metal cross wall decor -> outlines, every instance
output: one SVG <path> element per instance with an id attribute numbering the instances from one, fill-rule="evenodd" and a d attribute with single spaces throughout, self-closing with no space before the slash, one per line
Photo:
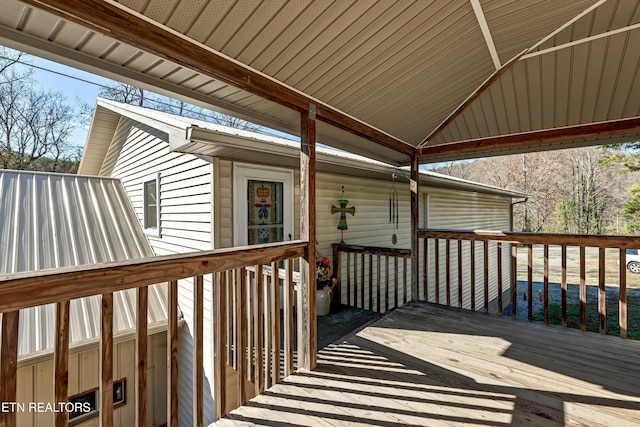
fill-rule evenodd
<path id="1" fill-rule="evenodd" d="M 331 214 L 340 213 L 339 223 L 338 224 L 337 229 L 341 230 L 341 240 L 340 244 L 344 244 L 343 234 L 344 230 L 348 229 L 346 217 L 347 212 L 353 216 L 355 215 L 355 207 L 346 207 L 349 202 L 348 200 L 344 199 L 344 185 L 342 188 L 342 198 L 338 200 L 339 208 L 332 204 L 331 210 Z"/>

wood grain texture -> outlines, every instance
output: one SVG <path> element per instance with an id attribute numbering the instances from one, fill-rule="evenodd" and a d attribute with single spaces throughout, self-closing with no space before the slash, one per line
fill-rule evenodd
<path id="1" fill-rule="evenodd" d="M 605 248 L 599 248 L 599 271 L 598 278 L 599 276 L 598 285 L 598 301 L 599 323 L 599 332 L 602 334 L 606 334 L 606 287 Z"/>
<path id="2" fill-rule="evenodd" d="M 265 350 L 264 341 L 264 301 L 263 292 L 264 286 L 263 265 L 256 265 L 256 279 L 254 285 L 254 295 L 253 302 L 254 322 L 255 362 L 255 374 L 254 383 L 256 396 L 264 391 L 264 348 Z"/>
<path id="3" fill-rule="evenodd" d="M 203 336 L 204 326 L 203 318 L 204 308 L 204 283 L 203 276 L 198 276 L 193 279 L 194 285 L 193 291 L 194 299 L 194 313 L 193 350 L 193 404 L 194 426 L 199 427 L 204 426 L 204 340 Z"/>
<path id="4" fill-rule="evenodd" d="M 214 326 L 214 405 L 215 410 L 214 419 L 217 420 L 226 415 L 226 388 L 227 380 L 226 369 L 227 365 L 226 338 L 227 331 L 226 300 L 226 275 L 222 273 L 216 273 L 214 276 L 213 291 L 214 317 L 215 315 Z"/>
<path id="5" fill-rule="evenodd" d="M 458 307 L 461 308 L 463 307 L 463 276 L 462 245 L 462 241 L 457 239 L 457 269 L 458 281 L 457 285 L 458 295 Z"/>
<path id="6" fill-rule="evenodd" d="M 241 247 L 138 259 L 129 261 L 78 266 L 24 273 L 0 275 L 0 312 L 57 302 L 99 294 L 138 288 L 143 286 L 260 264 L 303 256 L 308 243 L 300 241 Z"/>
<path id="7" fill-rule="evenodd" d="M 476 265 L 475 261 L 476 257 L 475 250 L 475 241 L 471 239 L 470 244 L 470 251 L 469 255 L 470 263 L 470 305 L 471 303 L 470 309 L 475 312 L 476 306 L 476 290 L 475 286 L 476 282 Z"/>
<path id="8" fill-rule="evenodd" d="M 293 319 L 294 313 L 293 271 L 293 260 L 287 260 L 285 264 L 286 272 L 285 270 L 284 295 L 284 374 L 286 378 L 294 372 L 294 323 Z"/>
<path id="9" fill-rule="evenodd" d="M 0 383 L 2 387 L 0 390 L 0 402 L 16 402 L 17 392 L 18 350 L 19 311 L 2 313 L 2 331 L 0 345 Z M 16 427 L 17 423 L 17 413 L 11 410 L 4 412 L 0 412 L 0 424 L 4 427 Z"/>
<path id="10" fill-rule="evenodd" d="M 446 301 L 446 305 L 449 306 L 451 305 L 451 259 L 450 252 L 451 248 L 450 243 L 451 242 L 448 238 L 445 243 L 445 283 Z"/>
<path id="11" fill-rule="evenodd" d="M 270 288 L 271 290 L 271 307 L 272 323 L 271 328 L 273 351 L 273 356 L 271 370 L 271 374 L 274 384 L 280 383 L 281 343 L 280 306 L 280 288 L 279 269 L 278 264 L 274 262 L 271 267 L 272 267 Z"/>
<path id="12" fill-rule="evenodd" d="M 392 312 L 342 343 L 329 346 L 320 352 L 317 370 L 293 376 L 232 413 L 219 426 L 264 425 L 299 425 L 325 427 L 351 425 L 374 425 L 378 426 L 419 425 L 443 427 L 454 425 L 521 426 L 632 426 L 640 424 L 640 392 L 637 381 L 640 376 L 640 366 L 637 362 L 640 346 L 637 341 L 503 318 L 421 302 L 413 302 Z"/>
<path id="13" fill-rule="evenodd" d="M 586 264 L 585 259 L 586 255 L 585 246 L 580 246 L 579 256 L 580 270 L 580 282 L 579 286 L 580 288 L 579 292 L 580 296 L 580 329 L 585 332 L 586 329 L 586 295 L 587 297 L 586 288 Z"/>
<path id="14" fill-rule="evenodd" d="M 498 242 L 496 246 L 497 271 L 498 301 L 498 315 L 501 316 L 503 315 L 503 272 L 502 257 L 503 253 L 502 248 L 502 242 Z"/>
<path id="15" fill-rule="evenodd" d="M 69 347 L 69 335 L 70 301 L 65 301 L 56 304 L 56 340 L 54 348 L 54 402 L 68 402 L 68 380 L 69 375 L 68 371 Z M 55 414 L 55 423 L 56 427 L 64 427 L 68 426 L 69 420 L 69 413 L 66 411 L 61 411 Z"/>
<path id="16" fill-rule="evenodd" d="M 564 328 L 567 326 L 567 248 L 564 244 L 561 248 L 561 324 Z"/>
<path id="17" fill-rule="evenodd" d="M 434 243 L 434 263 L 435 261 L 434 270 L 434 274 L 435 276 L 434 281 L 435 299 L 435 303 L 438 304 L 440 303 L 440 244 L 440 240 L 435 238 Z"/>
<path id="18" fill-rule="evenodd" d="M 484 240 L 483 245 L 483 309 L 484 313 L 489 313 L 489 249 L 488 242 Z"/>
<path id="19" fill-rule="evenodd" d="M 100 392 L 100 426 L 113 426 L 113 326 L 113 293 L 102 294 L 101 332 L 100 339 L 100 367 L 101 371 Z"/>
<path id="20" fill-rule="evenodd" d="M 173 427 L 178 427 L 179 420 L 178 416 L 179 400 L 179 370 L 178 349 L 179 345 L 178 326 L 178 285 L 177 281 L 170 281 L 168 287 L 168 325 L 167 336 L 168 368 L 168 384 L 167 388 L 168 394 L 167 411 L 168 426 Z"/>
<path id="21" fill-rule="evenodd" d="M 136 419 L 136 427 L 146 427 L 148 424 L 148 383 L 147 379 L 148 361 L 148 287 L 137 288 L 136 320 L 136 358 L 135 385 L 136 389 L 135 393 L 136 397 L 135 405 Z"/>
<path id="22" fill-rule="evenodd" d="M 411 235 L 411 294 L 409 300 L 419 300 L 418 280 L 419 276 L 419 239 L 418 235 L 419 223 L 419 199 L 420 195 L 419 162 L 418 157 L 414 154 L 411 158 L 411 165 L 410 172 L 411 176 L 410 189 L 410 213 Z M 406 291 L 405 293 L 405 301 L 406 299 Z"/>
<path id="23" fill-rule="evenodd" d="M 527 320 L 531 322 L 533 318 L 533 262 L 533 245 L 529 244 L 527 247 Z"/>
<path id="24" fill-rule="evenodd" d="M 621 248 L 619 251 L 619 316 L 620 336 L 623 338 L 627 338 L 627 324 L 628 320 L 627 311 L 627 285 L 626 250 Z"/>
<path id="25" fill-rule="evenodd" d="M 543 315 L 544 323 L 547 324 L 549 323 L 549 246 L 544 244 L 543 251 L 544 260 L 543 263 Z"/>
<path id="26" fill-rule="evenodd" d="M 518 313 L 517 309 L 518 299 L 518 292 L 517 269 L 517 247 L 515 244 L 511 244 L 511 270 L 512 274 L 511 281 L 511 293 L 512 311 L 512 315 L 513 319 L 516 319 Z"/>

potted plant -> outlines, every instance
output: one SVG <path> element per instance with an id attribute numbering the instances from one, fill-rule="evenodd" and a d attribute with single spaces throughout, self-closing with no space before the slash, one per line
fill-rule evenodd
<path id="1" fill-rule="evenodd" d="M 318 259 L 316 266 L 317 276 L 316 285 L 317 289 L 316 300 L 317 308 L 316 306 L 318 316 L 324 316 L 328 314 L 330 310 L 332 296 L 331 265 L 330 261 L 327 257 L 323 256 Z"/>

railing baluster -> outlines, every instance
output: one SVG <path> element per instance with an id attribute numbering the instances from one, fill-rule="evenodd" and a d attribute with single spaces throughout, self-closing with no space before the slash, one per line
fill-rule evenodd
<path id="1" fill-rule="evenodd" d="M 380 288 L 381 286 L 381 259 L 380 255 L 377 255 L 377 277 L 376 284 L 377 282 L 376 292 L 377 308 L 377 312 L 380 313 L 381 311 L 381 300 L 380 302 L 381 296 Z"/>
<path id="2" fill-rule="evenodd" d="M 620 247 L 619 252 L 619 317 L 620 337 L 627 338 L 627 294 L 626 271 L 626 249 Z"/>
<path id="3" fill-rule="evenodd" d="M 17 396 L 17 378 L 18 346 L 19 311 L 14 311 L 2 313 L 2 332 L 0 348 L 0 379 L 2 383 L 0 398 L 0 402 L 16 402 Z M 14 411 L 0 412 L 0 423 L 7 427 L 16 427 L 17 423 L 17 413 Z"/>
<path id="4" fill-rule="evenodd" d="M 174 427 L 178 427 L 179 382 L 178 361 L 178 281 L 169 281 L 168 304 L 168 335 L 167 346 L 169 362 L 168 389 L 167 391 L 169 395 L 168 400 L 168 426 Z"/>
<path id="5" fill-rule="evenodd" d="M 341 269 L 341 253 L 337 244 L 333 244 L 332 248 L 333 250 L 333 276 L 336 280 L 336 283 L 333 289 L 334 295 L 333 300 L 338 302 L 336 303 L 340 305 L 342 300 L 341 297 L 342 292 Z"/>
<path id="6" fill-rule="evenodd" d="M 561 248 L 561 324 L 563 327 L 567 327 L 567 249 L 566 245 L 562 245 Z"/>
<path id="7" fill-rule="evenodd" d="M 489 313 L 489 273 L 488 264 L 489 259 L 488 254 L 489 254 L 488 247 L 488 241 L 484 241 L 483 248 L 483 293 L 483 299 L 484 297 L 483 303 L 484 313 Z"/>
<path id="8" fill-rule="evenodd" d="M 347 305 L 351 307 L 351 254 L 347 252 L 346 256 L 347 260 Z"/>
<path id="9" fill-rule="evenodd" d="M 100 385 L 100 399 L 101 403 L 100 408 L 100 426 L 113 426 L 113 293 L 104 293 L 102 297 L 100 349 L 101 356 L 100 361 L 101 378 Z"/>
<path id="10" fill-rule="evenodd" d="M 369 270 L 368 268 L 369 274 L 369 310 L 373 311 L 373 255 L 369 253 Z"/>
<path id="11" fill-rule="evenodd" d="M 394 308 L 398 308 L 398 296 L 399 290 L 398 283 L 399 279 L 398 270 L 398 258 L 394 256 Z"/>
<path id="12" fill-rule="evenodd" d="M 264 299 L 263 303 L 264 325 L 264 336 L 265 370 L 264 374 L 265 378 L 265 388 L 269 388 L 273 385 L 272 380 L 272 347 L 273 343 L 272 336 L 272 318 L 273 314 L 271 311 L 271 301 L 270 282 L 266 276 L 263 282 L 263 295 Z"/>
<path id="13" fill-rule="evenodd" d="M 407 275 L 408 271 L 407 266 L 407 258 L 403 258 L 403 304 L 406 304 L 407 300 L 407 284 L 408 286 Z"/>
<path id="14" fill-rule="evenodd" d="M 387 255 L 385 258 L 385 291 L 386 295 L 385 302 L 385 311 L 389 311 L 390 299 L 390 290 L 389 269 L 389 258 Z"/>
<path id="15" fill-rule="evenodd" d="M 358 306 L 358 258 L 356 253 L 353 254 L 354 260 L 354 284 L 353 295 L 354 299 L 353 306 L 356 307 Z"/>
<path id="16" fill-rule="evenodd" d="M 439 245 L 439 239 L 435 239 L 434 244 L 434 251 L 435 273 L 435 303 L 438 304 L 440 303 L 440 268 Z"/>
<path id="17" fill-rule="evenodd" d="M 68 369 L 69 335 L 69 314 L 70 302 L 67 300 L 56 304 L 56 339 L 54 353 L 54 365 L 55 369 L 54 388 L 54 392 L 55 402 L 68 402 Z M 55 423 L 56 427 L 64 427 L 68 426 L 69 420 L 69 414 L 66 410 L 55 413 Z"/>
<path id="18" fill-rule="evenodd" d="M 457 267 L 458 281 L 458 308 L 462 308 L 463 304 L 463 281 L 462 258 L 462 241 L 457 239 L 457 257 L 458 263 Z"/>
<path id="19" fill-rule="evenodd" d="M 475 252 L 475 241 L 471 239 L 470 244 L 470 300 L 471 308 L 470 306 L 471 311 L 475 311 Z"/>
<path id="20" fill-rule="evenodd" d="M 255 344 L 255 365 L 256 365 L 254 386 L 255 384 L 255 394 L 258 395 L 264 391 L 264 367 L 263 356 L 264 352 L 263 335 L 263 266 L 259 264 L 256 268 L 256 275 L 254 295 L 254 322 Z"/>
<path id="21" fill-rule="evenodd" d="M 582 331 L 586 331 L 586 274 L 585 251 L 585 247 L 580 245 L 580 328 Z"/>
<path id="22" fill-rule="evenodd" d="M 450 262 L 450 239 L 446 239 L 446 266 L 446 305 L 451 307 L 451 288 L 450 283 L 451 279 Z"/>
<path id="23" fill-rule="evenodd" d="M 271 282 L 272 290 L 271 300 L 272 306 L 272 340 L 274 353 L 272 363 L 272 371 L 273 383 L 276 384 L 280 382 L 280 313 L 279 290 L 279 268 L 277 262 L 272 262 L 272 278 Z"/>
<path id="24" fill-rule="evenodd" d="M 517 319 L 518 290 L 517 275 L 517 244 L 511 244 L 511 269 L 512 277 L 511 292 L 512 314 L 512 318 Z"/>
<path id="25" fill-rule="evenodd" d="M 293 260 L 287 259 L 286 261 L 285 280 L 283 292 L 284 292 L 284 341 L 285 360 L 284 367 L 285 378 L 294 373 L 293 332 L 294 328 L 293 317 Z"/>
<path id="26" fill-rule="evenodd" d="M 598 300 L 599 322 L 599 332 L 602 334 L 606 334 L 606 298 L 605 275 L 606 274 L 605 267 L 605 248 L 599 248 L 599 287 Z"/>
<path id="27" fill-rule="evenodd" d="M 255 345 L 254 341 L 255 337 L 253 320 L 255 313 L 253 312 L 254 306 L 253 302 L 255 298 L 253 290 L 254 276 L 254 271 L 251 269 L 246 269 L 245 279 L 245 283 L 247 298 L 247 304 L 246 308 L 247 314 L 247 328 L 246 332 L 247 340 L 247 356 L 248 360 L 247 371 L 247 380 L 253 383 L 255 368 L 255 356 L 254 358 Z"/>
<path id="28" fill-rule="evenodd" d="M 533 321 L 533 292 L 532 288 L 533 262 L 533 245 L 528 243 L 527 248 L 528 253 L 527 270 L 527 288 L 528 298 L 527 300 L 528 304 L 527 311 L 528 321 Z"/>
<path id="29" fill-rule="evenodd" d="M 193 403 L 194 425 L 199 427 L 204 425 L 204 355 L 203 357 L 204 346 L 203 329 L 204 331 L 203 317 L 204 305 L 203 301 L 204 291 L 204 285 L 203 276 L 196 276 L 194 279 L 194 325 L 193 340 L 194 344 L 193 377 Z"/>
<path id="30" fill-rule="evenodd" d="M 428 264 L 428 238 L 424 238 L 423 241 L 423 293 L 424 301 L 429 301 L 428 294 L 428 269 L 429 271 Z"/>
<path id="31" fill-rule="evenodd" d="M 549 317 L 548 319 L 549 311 L 549 246 L 544 244 L 543 250 L 544 254 L 543 277 L 543 301 L 544 321 L 545 325 L 549 323 Z"/>
<path id="32" fill-rule="evenodd" d="M 497 274 L 498 296 L 498 315 L 501 316 L 503 315 L 503 300 L 502 302 L 503 294 L 503 278 L 502 255 L 502 242 L 498 242 L 496 246 L 497 248 L 496 252 L 497 260 Z"/>
<path id="33" fill-rule="evenodd" d="M 146 427 L 148 423 L 147 406 L 148 408 L 148 389 L 147 380 L 148 358 L 148 289 L 149 287 L 145 286 L 137 289 L 136 331 L 136 365 L 137 367 L 135 375 L 136 399 L 136 411 L 137 427 Z"/>
<path id="34" fill-rule="evenodd" d="M 360 308 L 365 309 L 365 253 L 361 254 L 361 281 L 360 279 L 361 287 L 361 303 Z"/>
<path id="35" fill-rule="evenodd" d="M 237 404 L 241 405 L 246 402 L 245 381 L 247 374 L 247 335 L 246 331 L 247 327 L 247 295 L 245 287 L 246 285 L 246 269 L 242 268 L 235 271 L 235 280 L 237 300 L 236 303 L 236 352 L 237 359 L 236 363 L 237 367 Z"/>
<path id="36" fill-rule="evenodd" d="M 226 273 L 217 273 L 214 275 L 213 292 L 215 320 L 214 329 L 214 386 L 215 420 L 222 418 L 226 413 L 226 380 L 227 352 L 225 347 L 227 342 L 226 336 L 227 332 L 227 323 L 226 304 L 227 300 L 226 293 Z"/>

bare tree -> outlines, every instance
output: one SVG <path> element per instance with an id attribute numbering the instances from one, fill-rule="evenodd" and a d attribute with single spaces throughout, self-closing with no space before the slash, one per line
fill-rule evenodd
<path id="1" fill-rule="evenodd" d="M 26 71 L 15 68 L 16 61 L 6 60 L 0 63 L 0 69 L 4 69 L 0 76 L 0 167 L 9 169 L 58 170 L 69 167 L 68 161 L 77 156 L 77 150 L 70 145 L 68 138 L 73 128 L 74 111 L 61 93 L 41 89 L 33 79 L 31 71 Z"/>

